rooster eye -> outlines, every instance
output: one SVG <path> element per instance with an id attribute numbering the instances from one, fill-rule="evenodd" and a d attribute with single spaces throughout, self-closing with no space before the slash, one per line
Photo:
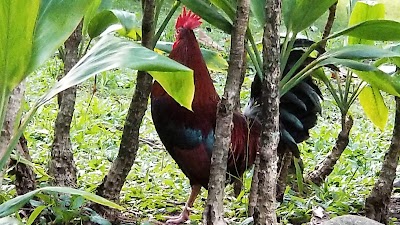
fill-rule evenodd
<path id="1" fill-rule="evenodd" d="M 176 29 L 176 34 L 179 34 L 183 28 L 181 27 L 180 27 Z"/>

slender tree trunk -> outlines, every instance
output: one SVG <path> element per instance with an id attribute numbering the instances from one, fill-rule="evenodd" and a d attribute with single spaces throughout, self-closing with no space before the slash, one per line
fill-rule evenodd
<path id="1" fill-rule="evenodd" d="M 332 29 L 334 20 L 335 20 L 335 16 L 338 2 L 337 0 L 329 9 L 329 14 L 324 30 L 323 34 L 322 39 L 324 39 L 328 37 Z M 326 40 L 321 46 L 324 48 L 326 47 Z"/>
<path id="2" fill-rule="evenodd" d="M 353 125 L 353 120 L 351 116 L 345 117 L 345 115 L 342 115 L 342 129 L 337 138 L 335 146 L 333 148 L 322 162 L 318 164 L 314 171 L 310 172 L 305 178 L 306 182 L 311 182 L 317 185 L 321 185 L 325 179 L 333 170 L 336 163 L 345 149 L 348 145 L 349 141 L 349 136 L 351 129 Z"/>
<path id="3" fill-rule="evenodd" d="M 236 99 L 235 102 L 235 111 L 241 111 L 240 96 L 241 89 L 243 84 L 246 73 L 247 64 L 246 62 L 247 52 L 248 51 L 244 50 L 243 62 L 242 69 L 243 67 L 241 74 L 239 82 L 239 86 L 237 94 L 235 94 Z M 237 197 L 241 192 L 243 188 L 243 177 L 237 177 L 239 178 L 234 177 L 233 180 L 234 196 Z"/>
<path id="4" fill-rule="evenodd" d="M 210 180 L 208 185 L 209 189 L 207 201 L 203 216 L 203 224 L 225 224 L 223 217 L 223 199 L 226 175 L 228 151 L 231 145 L 231 130 L 233 127 L 232 121 L 233 117 L 233 113 L 236 107 L 239 90 L 240 90 L 241 76 L 243 70 L 245 37 L 245 33 L 247 29 L 249 10 L 249 6 L 250 0 L 239 0 L 236 15 L 232 32 L 231 46 L 229 62 L 228 75 L 224 91 L 224 94 L 218 106 L 216 130 L 215 135 L 216 140 L 214 144 L 211 162 Z"/>
<path id="5" fill-rule="evenodd" d="M 152 81 L 152 77 L 145 72 L 139 70 L 137 77 L 135 90 L 129 109 L 125 123 L 121 140 L 119 152 L 108 173 L 103 180 L 102 184 L 97 189 L 97 194 L 115 202 L 119 201 L 120 192 L 128 174 L 135 160 L 139 144 L 139 129 L 144 115 L 147 108 L 148 99 L 151 89 Z M 155 0 L 143 0 L 142 3 L 143 10 L 142 29 L 142 45 L 151 49 L 153 48 L 152 44 L 154 33 L 154 24 Z M 94 207 L 103 214 L 110 220 L 115 221 L 117 217 L 117 211 L 98 205 Z"/>
<path id="6" fill-rule="evenodd" d="M 395 97 L 396 101 L 396 108 L 395 121 L 391 143 L 388 151 L 385 156 L 381 171 L 378 179 L 372 191 L 369 196 L 366 200 L 365 206 L 366 216 L 379 222 L 383 223 L 388 224 L 389 220 L 388 215 L 388 208 L 390 201 L 391 194 L 393 187 L 393 182 L 396 176 L 396 170 L 398 163 L 399 159 L 400 145 L 400 98 Z"/>
<path id="7" fill-rule="evenodd" d="M 289 172 L 289 168 L 293 161 L 293 156 L 291 151 L 287 150 L 283 155 L 279 157 L 278 168 L 278 175 L 277 184 L 276 199 L 280 202 L 282 202 L 287 184 L 288 175 L 290 171 Z"/>
<path id="8" fill-rule="evenodd" d="M 10 97 L 6 113 L 4 128 L 5 130 L 5 136 L 3 136 L 5 143 L 8 144 L 14 132 L 18 127 L 20 122 L 18 116 L 20 114 L 20 110 L 25 90 L 25 85 L 23 81 L 22 83 L 15 88 L 12 93 Z M 15 166 L 10 173 L 15 175 L 16 179 L 15 183 L 17 194 L 21 195 L 33 190 L 36 188 L 35 179 L 35 175 L 32 168 L 23 163 L 19 163 L 15 160 L 11 159 L 10 163 Z M 26 141 L 23 135 L 22 135 L 19 142 L 16 147 L 17 154 L 26 159 L 31 160 L 27 146 Z"/>
<path id="9" fill-rule="evenodd" d="M 262 101 L 261 105 L 262 109 L 261 114 L 262 131 L 260 141 L 261 147 L 259 156 L 260 160 L 258 175 L 258 193 L 257 204 L 254 209 L 254 221 L 256 225 L 261 224 L 265 224 L 272 225 L 277 224 L 276 211 L 276 195 L 277 173 L 277 149 L 279 141 L 279 93 L 280 67 L 279 63 L 280 59 L 279 29 L 281 16 L 281 0 L 267 0 L 266 7 L 266 22 L 264 28 L 263 42 L 264 74 L 264 79 L 262 83 Z"/>
<path id="10" fill-rule="evenodd" d="M 31 167 L 26 165 L 15 160 L 11 160 L 11 164 L 16 165 L 11 172 L 15 174 L 16 179 L 15 183 L 16 189 L 18 195 L 22 195 L 30 191 L 35 190 L 36 186 L 35 179 L 35 175 Z M 12 130 L 14 126 L 17 128 L 20 122 L 18 117 L 20 110 L 25 90 L 25 85 L 23 81 L 20 85 L 15 88 L 11 97 L 9 101 L 9 108 L 6 116 L 6 120 L 9 120 L 9 129 Z M 31 159 L 27 145 L 27 142 L 24 136 L 25 135 L 21 135 L 19 142 L 16 147 L 17 153 L 22 157 L 30 161 Z"/>
<path id="11" fill-rule="evenodd" d="M 59 111 L 55 122 L 54 139 L 51 150 L 51 160 L 49 166 L 49 174 L 54 177 L 53 184 L 57 186 L 64 186 L 75 187 L 77 182 L 76 171 L 77 171 L 73 157 L 73 152 L 70 135 L 70 131 L 72 119 L 74 113 L 76 97 L 76 85 L 60 93 L 58 96 Z M 59 80 L 67 74 L 78 61 L 80 57 L 79 54 L 79 48 L 82 38 L 82 21 L 65 43 L 65 54 L 62 58 L 64 63 L 64 73 L 58 77 Z"/>

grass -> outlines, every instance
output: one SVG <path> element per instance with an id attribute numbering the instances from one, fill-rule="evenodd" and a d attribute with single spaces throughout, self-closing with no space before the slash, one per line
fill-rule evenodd
<path id="1" fill-rule="evenodd" d="M 307 221 L 314 206 L 323 206 L 332 216 L 358 212 L 363 209 L 364 200 L 369 193 L 379 171 L 384 154 L 389 145 L 393 123 L 394 107 L 393 98 L 387 96 L 386 101 L 390 108 L 390 121 L 383 132 L 374 127 L 365 117 L 359 105 L 355 104 L 351 110 L 354 121 L 350 142 L 337 165 L 322 187 L 311 187 L 307 195 L 300 195 L 293 190 L 287 189 L 284 201 L 278 209 L 281 220 L 284 224 L 297 221 Z M 136 72 L 131 70 L 114 70 L 98 75 L 97 93 L 92 94 L 93 78 L 79 86 L 78 94 L 71 132 L 75 161 L 78 171 L 78 187 L 92 192 L 101 183 L 118 151 L 123 126 L 135 84 Z M 190 191 L 189 182 L 160 143 L 151 120 L 150 110 L 147 110 L 141 129 L 140 136 L 142 141 L 135 163 L 132 167 L 121 193 L 121 204 L 128 208 L 127 214 L 144 221 L 151 220 L 162 220 L 164 216 L 179 213 Z M 328 92 L 324 90 L 323 110 L 316 127 L 311 130 L 310 139 L 300 145 L 306 172 L 311 171 L 324 157 L 330 150 L 340 129 L 340 114 Z M 53 128 L 57 110 L 57 103 L 55 99 L 50 104 L 40 108 L 25 132 L 33 162 L 46 170 L 50 155 L 50 150 L 53 139 Z M 62 63 L 54 57 L 27 79 L 26 101 L 24 105 L 25 110 L 54 83 L 62 68 Z M 232 186 L 227 186 L 225 198 L 225 215 L 232 224 L 242 222 L 247 216 L 247 197 L 252 175 L 248 171 L 245 175 L 245 191 L 237 198 L 232 197 Z M 6 176 L 2 188 L 1 201 L 8 199 L 15 195 L 13 187 L 13 176 Z M 195 224 L 200 220 L 206 195 L 204 191 L 196 202 L 191 218 Z M 213 28 L 208 34 L 222 46 L 227 48 L 229 44 L 229 37 Z M 113 7 L 136 11 L 140 1 L 134 1 L 133 6 L 124 0 L 114 0 Z M 225 74 L 212 74 L 219 94 L 223 89 Z M 247 101 L 249 88 L 252 78 L 247 77 L 241 96 L 243 104 Z M 171 23 L 162 39 L 171 41 L 174 37 Z M 38 175 L 39 185 L 47 185 L 49 181 L 47 177 Z M 210 27 L 206 23 L 202 27 Z"/>

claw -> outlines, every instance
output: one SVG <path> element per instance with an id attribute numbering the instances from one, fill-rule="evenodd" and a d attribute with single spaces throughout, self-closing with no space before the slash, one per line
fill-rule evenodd
<path id="1" fill-rule="evenodd" d="M 183 223 L 189 220 L 189 212 L 187 208 L 185 207 L 181 214 L 178 216 L 172 216 L 164 217 L 168 219 L 166 222 L 167 225 L 174 225 Z"/>

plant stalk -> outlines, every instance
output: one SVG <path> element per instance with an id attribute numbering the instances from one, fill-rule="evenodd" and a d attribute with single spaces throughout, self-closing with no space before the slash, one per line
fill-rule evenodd
<path id="1" fill-rule="evenodd" d="M 169 12 L 158 30 L 157 31 L 155 35 L 154 34 L 153 42 L 151 46 L 151 48 L 154 48 L 162 33 L 165 29 L 165 28 L 175 12 L 180 5 L 180 1 L 175 1 Z"/>

